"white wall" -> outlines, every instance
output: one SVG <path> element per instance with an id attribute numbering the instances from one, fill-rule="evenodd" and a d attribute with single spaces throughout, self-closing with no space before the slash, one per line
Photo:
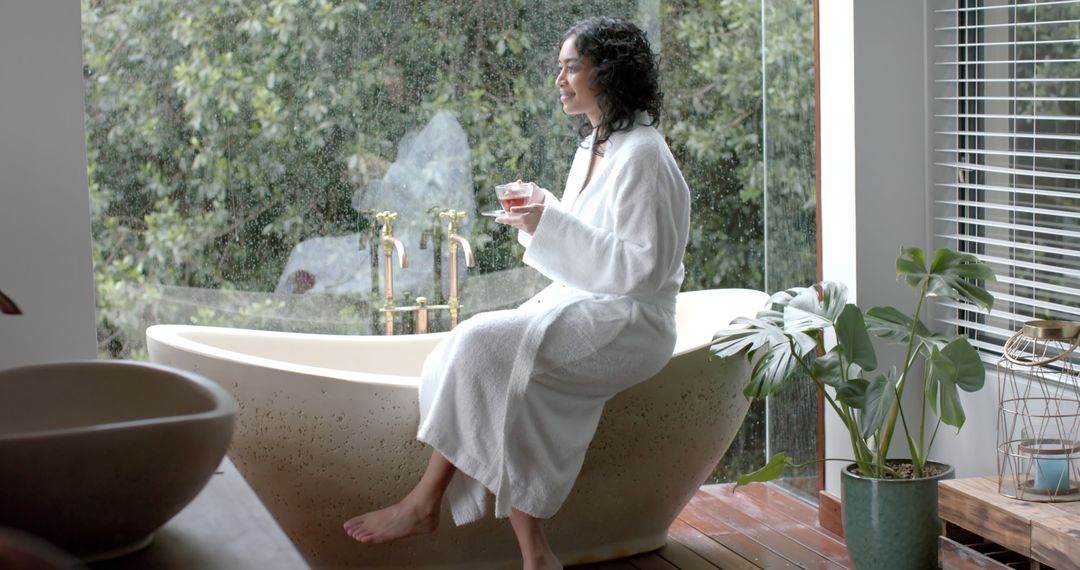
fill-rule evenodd
<path id="1" fill-rule="evenodd" d="M 895 260 L 902 246 L 918 246 L 929 252 L 934 249 L 930 227 L 931 197 L 929 175 L 932 150 L 929 145 L 930 71 L 927 61 L 932 9 L 925 0 L 833 0 L 820 3 L 821 63 L 822 258 L 824 279 L 846 282 L 861 308 L 892 304 L 903 311 L 914 310 L 915 292 L 895 279 Z M 964 398 L 969 421 L 958 438 L 949 426 L 942 427 L 932 457 L 955 465 L 958 477 L 995 473 L 996 382 L 990 370 L 985 390 Z M 850 445 L 842 424 L 830 411 L 826 419 L 826 457 L 851 457 Z M 838 496 L 841 462 L 827 463 L 826 489 Z M 903 355 L 879 350 L 879 363 L 899 362 Z M 917 389 L 906 395 L 915 400 Z"/>
<path id="2" fill-rule="evenodd" d="M 91 260 L 89 203 L 84 142 L 84 115 L 82 76 L 81 18 L 79 2 L 68 0 L 14 0 L 0 3 L 0 288 L 22 308 L 22 316 L 0 315 L 0 367 L 96 356 L 94 293 Z"/>
<path id="3" fill-rule="evenodd" d="M 854 17 L 853 0 L 837 0 L 819 3 L 819 89 L 821 188 L 822 278 L 847 284 L 857 294 L 856 247 L 857 226 L 855 222 L 856 195 L 855 164 L 855 150 Z M 852 458 L 843 425 L 835 414 L 826 409 L 825 428 L 826 435 L 825 458 Z M 839 497 L 839 470 L 842 466 L 841 462 L 829 461 L 826 465 L 826 489 Z"/>

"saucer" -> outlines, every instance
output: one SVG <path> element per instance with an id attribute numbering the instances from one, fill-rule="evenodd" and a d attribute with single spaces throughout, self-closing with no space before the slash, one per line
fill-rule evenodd
<path id="1" fill-rule="evenodd" d="M 499 209 L 501 210 L 497 210 L 485 211 L 479 213 L 484 216 L 494 217 L 498 217 L 503 216 L 508 214 L 505 210 Z"/>

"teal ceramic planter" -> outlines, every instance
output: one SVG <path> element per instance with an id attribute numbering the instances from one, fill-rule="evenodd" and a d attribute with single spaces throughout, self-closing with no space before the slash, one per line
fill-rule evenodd
<path id="1" fill-rule="evenodd" d="M 941 530 L 941 521 L 938 515 L 938 481 L 953 478 L 954 471 L 951 465 L 929 462 L 943 470 L 938 476 L 918 479 L 878 479 L 863 477 L 852 472 L 857 465 L 850 465 L 842 471 L 842 514 L 845 537 L 850 558 L 858 570 L 922 570 L 938 567 L 938 540 Z"/>

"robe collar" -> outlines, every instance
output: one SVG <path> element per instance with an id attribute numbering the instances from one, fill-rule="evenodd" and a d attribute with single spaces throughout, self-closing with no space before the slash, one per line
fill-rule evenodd
<path id="1" fill-rule="evenodd" d="M 607 147 L 605 151 L 605 156 L 608 156 L 615 151 L 629 131 L 619 131 L 611 135 L 607 142 Z M 651 121 L 650 115 L 645 111 L 638 111 L 636 115 L 634 128 L 641 126 L 647 126 Z M 594 130 L 587 139 L 587 149 L 591 150 L 593 146 L 596 136 L 596 131 Z"/>

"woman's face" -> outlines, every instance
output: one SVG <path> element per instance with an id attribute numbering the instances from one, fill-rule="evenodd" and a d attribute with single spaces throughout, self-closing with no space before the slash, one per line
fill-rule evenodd
<path id="1" fill-rule="evenodd" d="M 575 45 L 575 36 L 571 36 L 565 40 L 561 47 L 559 57 L 559 71 L 556 82 L 564 112 L 570 115 L 585 113 L 595 128 L 599 124 L 601 112 L 597 98 L 600 90 L 597 85 L 591 84 L 595 74 L 595 69 L 591 61 L 578 55 Z"/>

